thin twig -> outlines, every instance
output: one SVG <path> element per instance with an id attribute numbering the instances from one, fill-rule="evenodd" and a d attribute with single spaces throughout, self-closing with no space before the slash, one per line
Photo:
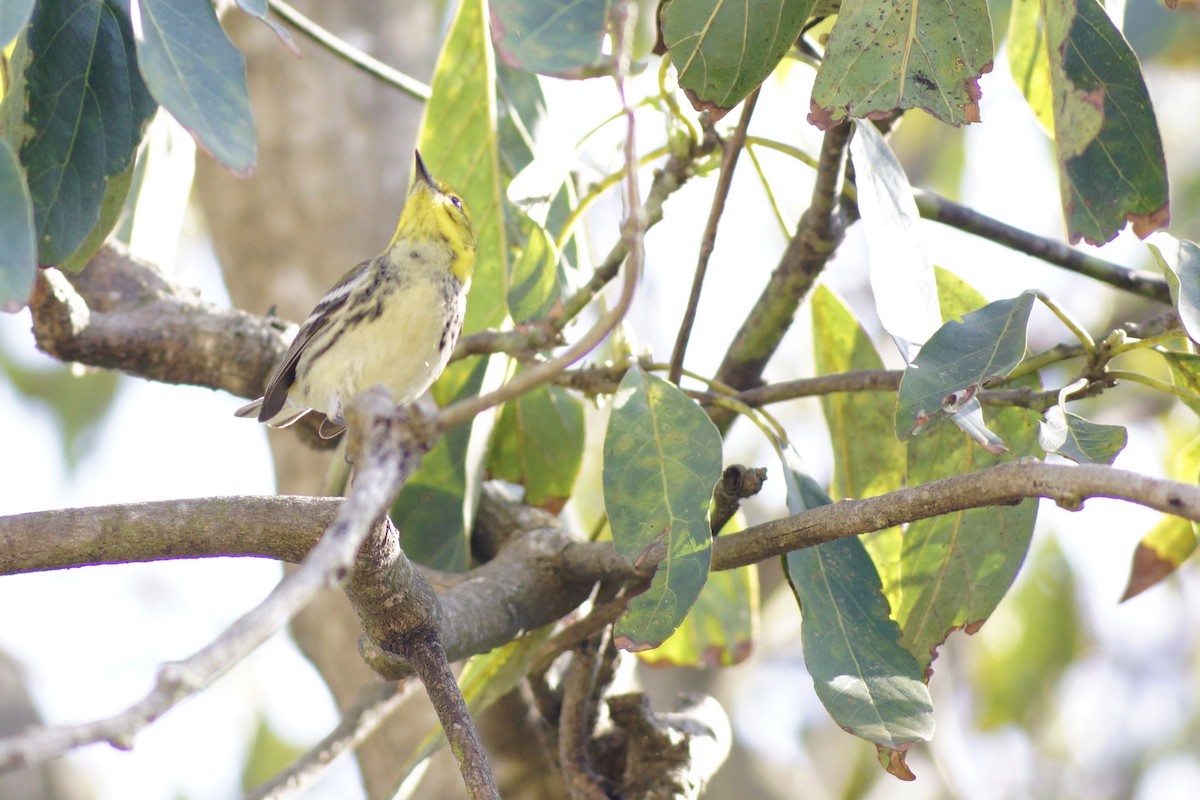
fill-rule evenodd
<path id="1" fill-rule="evenodd" d="M 1114 264 L 1081 251 L 1055 240 L 1036 235 L 985 215 L 930 192 L 919 190 L 914 193 L 918 209 L 922 217 L 978 236 L 1052 264 L 1152 300 L 1167 304 L 1171 303 L 1169 288 L 1164 278 L 1153 273 L 1138 271 Z"/>
<path id="2" fill-rule="evenodd" d="M 702 237 L 699 255 L 687 307 L 682 320 L 670 361 L 669 381 L 678 385 L 681 379 L 684 358 L 698 308 L 699 300 L 708 264 L 714 249 L 718 226 L 724 210 L 736 166 L 745 141 L 749 122 L 752 116 L 759 94 L 760 87 L 756 87 L 745 99 L 741 116 L 732 137 L 726 142 L 719 176 L 711 208 Z"/>
<path id="3" fill-rule="evenodd" d="M 300 796 L 312 787 L 339 756 L 356 750 L 368 738 L 394 713 L 402 707 L 418 686 L 416 680 L 398 684 L 393 682 L 371 684 L 354 706 L 343 711 L 337 726 L 317 744 L 284 770 L 248 794 L 246 800 L 284 800 Z"/>
<path id="4" fill-rule="evenodd" d="M 430 99 L 432 90 L 429 86 L 382 62 L 350 44 L 312 21 L 283 0 L 268 0 L 269 7 L 291 26 L 340 58 L 401 91 L 414 99 L 424 102 Z"/>
<path id="5" fill-rule="evenodd" d="M 761 382 L 763 370 L 792 323 L 799 304 L 842 240 L 843 228 L 839 207 L 845 152 L 850 133 L 850 124 L 845 123 L 825 132 L 814 188 L 809 208 L 802 215 L 796 231 L 758 300 L 750 311 L 726 353 L 716 377 L 718 381 L 739 390 L 751 389 Z M 734 416 L 725 410 L 713 409 L 710 414 L 719 427 L 726 428 Z"/>

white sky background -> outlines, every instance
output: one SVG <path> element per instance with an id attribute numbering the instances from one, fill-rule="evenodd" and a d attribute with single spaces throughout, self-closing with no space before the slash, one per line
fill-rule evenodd
<path id="1" fill-rule="evenodd" d="M 116 712 L 148 691 L 157 664 L 189 655 L 266 594 L 281 574 L 277 563 L 244 559 L 90 568 L 0 579 L 0 647 L 22 661 L 40 710 L 50 722 L 68 722 Z M 60 456 L 56 426 L 43 409 L 0 382 L 0 418 L 8 422 L 0 494 L 0 515 L 82 505 L 274 491 L 269 456 L 261 427 L 231 415 L 241 401 L 222 393 L 124 379 L 116 403 L 75 473 L 69 475 Z M 1124 503 L 1091 501 L 1083 514 L 1068 515 L 1043 502 L 1038 531 L 1055 530 L 1077 572 L 1088 620 L 1100 641 L 1064 681 L 1063 743 L 1086 765 L 1122 749 L 1115 737 L 1134 735 L 1167 741 L 1195 702 L 1185 690 L 1184 674 L 1196 657 L 1178 645 L 1197 641 L 1200 598 L 1193 576 L 1118 607 L 1134 544 L 1158 516 Z M 92 745 L 72 757 L 102 798 L 238 797 L 238 774 L 258 712 L 299 744 L 311 744 L 335 723 L 331 704 L 317 677 L 284 638 L 278 637 L 210 689 L 140 733 L 132 754 Z M 978 210 L 1038 233 L 1061 238 L 1063 227 L 1050 151 L 1008 77 L 1002 52 L 994 73 L 983 78 L 982 123 L 963 130 L 969 156 L 960 199 Z M 686 366 L 710 375 L 785 245 L 748 158 L 742 156 L 711 265 Z M 823 714 L 799 659 L 797 627 L 791 648 L 763 654 L 726 675 L 742 689 L 744 703 L 728 709 L 740 736 L 762 743 L 786 780 L 803 776 L 821 797 L 820 766 L 795 743 L 795 731 L 820 723 Z M 701 231 L 716 180 L 699 180 L 668 202 L 666 219 L 648 237 L 647 274 L 630 321 L 644 348 L 666 361 L 687 299 Z M 955 635 L 935 666 L 939 732 L 932 746 L 942 765 L 955 764 L 950 783 L 972 798 L 1007 797 L 1030 788 L 1028 742 L 998 733 L 983 742 L 955 729 L 965 637 Z M 1035 285 L 1059 299 L 1094 332 L 1107 316 L 1108 289 L 931 223 L 925 226 L 933 261 L 959 273 L 992 300 Z M 811 74 L 799 67 L 767 83 L 751 129 L 754 134 L 801 144 L 815 154 L 819 140 L 795 98 L 807 98 Z M 574 142 L 616 108 L 612 83 L 594 81 L 566 86 L 546 83 L 552 118 L 540 139 Z M 773 407 L 819 479 L 829 474 L 828 445 L 816 400 Z M 870 313 L 864 245 L 854 230 L 824 278 L 866 318 Z M 1157 106 L 1170 165 L 1192 159 L 1200 97 Z M 207 248 L 185 236 L 174 278 L 216 303 L 229 303 Z M 795 220 L 808 199 L 811 170 L 760 150 L 790 219 Z M 1167 444 L 1161 431 L 1138 425 L 1116 466 L 1159 475 Z M 812 374 L 806 311 L 767 370 L 771 380 Z M 1176 757 L 1160 766 L 1141 796 L 1183 797 L 1180 791 L 1200 784 L 1196 761 Z M 0 316 L 0 337 L 11 356 L 32 364 L 47 360 L 33 349 L 27 313 Z M 778 475 L 771 452 L 747 425 L 727 445 L 727 462 L 762 464 Z M 910 786 L 889 780 L 881 797 L 925 797 L 938 786 L 929 757 L 916 747 L 910 762 L 924 779 Z M 582 161 L 601 173 L 617 168 L 616 125 L 595 137 Z M 588 222 L 602 254 L 616 235 L 619 204 L 600 203 Z M 758 520 L 785 513 L 781 480 L 770 480 L 748 510 Z M 309 797 L 346 797 L 358 792 L 355 771 L 346 762 Z M 1119 263 L 1144 266 L 1141 244 L 1127 234 L 1101 254 Z M 641 150 L 660 145 L 663 130 L 653 111 L 641 115 Z M 1069 339 L 1038 311 L 1036 336 Z M 1184 84 L 1168 75 L 1151 77 L 1151 94 Z M 778 598 L 767 614 L 799 616 Z M 1155 674 L 1153 685 L 1133 685 L 1137 674 Z M 731 129 L 741 109 L 721 123 Z M 654 67 L 639 80 L 654 83 Z"/>

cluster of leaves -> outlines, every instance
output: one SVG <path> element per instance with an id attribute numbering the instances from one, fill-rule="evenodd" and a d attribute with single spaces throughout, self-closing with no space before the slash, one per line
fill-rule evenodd
<path id="1" fill-rule="evenodd" d="M 779 453 L 792 513 L 838 498 L 868 496 L 987 466 L 1003 458 L 1056 452 L 1074 460 L 1110 463 L 1124 444 L 1124 431 L 1093 423 L 1065 409 L 1072 395 L 1104 381 L 1112 358 L 1158 341 L 1091 340 L 1053 301 L 1032 292 L 990 303 L 952 274 L 934 272 L 916 235 L 916 208 L 903 170 L 874 126 L 858 123 L 851 147 L 857 202 L 872 253 L 872 279 L 879 316 L 908 362 L 897 398 L 882 394 L 827 397 L 823 404 L 836 450 L 834 482 L 828 494 L 805 476 L 783 431 L 761 412 L 751 412 Z M 33 0 L 5 6 L 0 38 L 20 37 L 12 57 L 0 126 L 0 304 L 22 303 L 38 263 L 80 268 L 114 227 L 129 190 L 144 126 L 160 105 L 188 129 L 204 149 L 237 174 L 254 169 L 255 147 L 242 58 L 221 31 L 209 0 Z M 606 72 L 612 5 L 608 0 L 460 0 L 436 67 L 419 145 L 426 160 L 471 199 L 480 256 L 465 333 L 549 319 L 561 328 L 580 309 L 562 292 L 586 271 L 570 234 L 583 206 L 566 174 L 536 202 L 515 203 L 507 189 L 534 158 L 532 132 L 546 105 L 535 73 L 582 78 Z M 982 625 L 1014 580 L 1033 532 L 1036 502 L 995 510 L 962 512 L 790 554 L 784 563 L 804 615 L 804 650 L 819 695 L 839 725 L 877 744 L 887 768 L 904 776 L 903 750 L 932 734 L 932 708 L 926 683 L 937 648 L 952 630 Z M 951 125 L 979 121 L 980 77 L 992 68 L 992 30 L 984 0 L 920 5 L 878 0 L 782 0 L 738 6 L 715 0 L 665 0 L 646 15 L 691 104 L 716 120 L 763 82 L 786 57 L 810 58 L 816 47 L 801 32 L 818 23 L 826 30 L 808 117 L 821 129 L 920 108 Z M 615 548 L 632 563 L 657 563 L 653 579 L 615 626 L 622 647 L 680 663 L 730 662 L 745 656 L 756 598 L 752 571 L 710 575 L 710 500 L 722 466 L 721 437 L 703 409 L 679 387 L 631 365 L 614 396 L 604 446 L 604 501 Z M 1168 220 L 1166 171 L 1157 127 L 1135 55 L 1095 0 L 1014 0 L 1008 52 L 1031 105 L 1054 137 L 1070 239 L 1106 243 L 1129 222 L 1144 237 Z M 392 508 L 411 558 L 445 570 L 467 567 L 473 499 L 485 473 L 521 484 L 528 502 L 557 510 L 572 495 L 585 447 L 583 400 L 563 388 L 543 387 L 443 437 Z M 1036 299 L 1042 299 L 1079 338 L 1088 364 L 1077 383 L 1051 389 L 1045 418 L 1030 408 L 1003 407 L 985 418 L 981 396 L 1003 385 L 1040 393 L 1039 361 L 1026 358 L 1026 324 Z M 829 289 L 819 288 L 811 298 L 817 363 L 822 373 L 882 368 L 880 355 L 853 315 Z M 1190 336 L 1197 336 L 1198 260 L 1195 246 L 1160 235 L 1156 245 Z M 505 358 L 458 361 L 434 388 L 439 404 L 486 391 L 511 371 Z M 1196 544 L 1189 524 L 1147 536 L 1146 548 L 1177 565 Z M 1174 391 L 1200 406 L 1197 355 L 1164 351 L 1176 378 Z M 688 142 L 674 153 L 698 152 L 694 131 L 666 89 L 654 103 Z M 267 8 L 245 0 L 242 9 L 261 17 Z"/>

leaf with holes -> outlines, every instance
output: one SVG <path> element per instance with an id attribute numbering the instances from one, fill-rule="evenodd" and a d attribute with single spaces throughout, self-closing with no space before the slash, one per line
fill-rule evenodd
<path id="1" fill-rule="evenodd" d="M 822 129 L 829 129 L 847 118 L 880 118 L 900 109 L 921 108 L 942 121 L 955 125 L 979 121 L 980 77 L 992 69 L 992 35 L 986 0 L 843 0 L 814 85 L 808 121 Z"/>
<path id="2" fill-rule="evenodd" d="M 605 505 L 617 551 L 632 564 L 659 563 L 649 589 L 634 597 L 615 627 L 614 638 L 623 649 L 638 651 L 657 647 L 678 627 L 693 605 L 705 583 L 711 557 L 712 538 L 708 515 L 712 492 L 721 472 L 721 439 L 706 413 L 675 385 L 633 366 L 627 371 L 615 395 L 604 446 L 603 480 Z"/>

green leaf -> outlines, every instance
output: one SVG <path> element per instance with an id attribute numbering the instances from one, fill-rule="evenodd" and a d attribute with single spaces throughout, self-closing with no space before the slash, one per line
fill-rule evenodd
<path id="1" fill-rule="evenodd" d="M 717 667 L 736 665 L 750 656 L 755 638 L 755 622 L 758 612 L 758 573 L 756 565 L 742 568 L 711 573 L 690 612 L 677 629 L 657 648 L 640 654 L 641 660 L 655 666 Z"/>
<path id="2" fill-rule="evenodd" d="M 29 19 L 35 4 L 35 0 L 0 0 L 0 47 L 5 47 L 16 37 Z"/>
<path id="3" fill-rule="evenodd" d="M 1018 506 L 970 510 L 912 523 L 906 527 L 902 540 L 897 591 L 889 595 L 896 618 L 902 627 L 904 645 L 925 667 L 933 660 L 936 649 L 954 627 L 963 627 L 971 632 L 987 618 L 1008 589 L 1025 556 L 1036 518 L 1037 502 L 1029 499 Z M 908 441 L 908 482 L 910 486 L 999 464 L 1002 458 L 978 448 L 952 428 L 944 427 Z M 1018 456 L 1039 454 L 1033 413 L 1009 407 L 995 414 L 991 423 Z M 939 300 L 945 319 L 968 315 L 986 300 L 960 277 L 940 268 L 937 272 Z M 1033 389 L 1039 388 L 1035 376 L 1018 382 Z"/>
<path id="4" fill-rule="evenodd" d="M 1172 300 L 1180 316 L 1184 329 L 1193 341 L 1200 342 L 1200 246 L 1188 240 L 1180 240 L 1160 230 L 1147 239 L 1147 246 L 1162 270 L 1169 284 Z"/>
<path id="5" fill-rule="evenodd" d="M 1007 39 L 1007 50 L 1010 72 L 1025 98 L 1038 123 L 1048 135 L 1053 136 L 1054 127 L 1053 114 L 1053 96 L 1051 91 L 1049 59 L 1047 54 L 1040 0 L 1012 0 Z"/>
<path id="6" fill-rule="evenodd" d="M 879 117 L 895 110 L 919 107 L 944 122 L 956 125 L 979 121 L 979 77 L 992 69 L 992 35 L 986 0 L 937 0 L 930 2 L 883 0 L 843 0 L 814 84 L 809 121 L 823 130 L 833 127 L 848 116 L 859 118 Z"/>
<path id="7" fill-rule="evenodd" d="M 1036 520 L 1037 500 L 1025 500 L 1020 505 L 962 511 L 911 523 L 904 532 L 900 569 L 900 590 L 895 612 L 903 632 L 903 643 L 925 667 L 934 659 L 936 649 L 951 631 L 960 627 L 972 632 L 988 617 L 1011 584 L 1024 559 Z M 908 483 L 912 486 L 997 465 L 1003 459 L 976 446 L 951 427 L 943 427 L 908 442 Z M 1039 454 L 1034 415 L 1024 409 L 1002 408 L 991 418 L 991 425 L 1018 456 Z"/>
<path id="8" fill-rule="evenodd" d="M 722 0 L 667 0 L 660 8 L 659 16 L 662 40 L 677 71 L 679 84 L 697 111 L 708 110 L 715 121 L 739 103 L 770 74 L 797 38 L 814 5 L 814 0 L 766 0 L 762 2 L 733 3 Z"/>
<path id="9" fill-rule="evenodd" d="M 507 317 L 508 254 L 504 218 L 504 181 L 500 166 L 496 122 L 496 77 L 483 0 L 462 0 L 452 21 L 435 66 L 431 98 L 427 103 L 418 142 L 422 156 L 434 176 L 451 182 L 468 202 L 477 236 L 477 261 L 463 329 L 464 335 L 488 328 L 502 328 Z M 444 435 L 402 491 L 393 507 L 406 552 L 420 563 L 445 569 L 465 569 L 469 559 L 468 540 L 494 415 L 486 413 Z M 496 387 L 505 370 L 505 357 L 495 356 L 485 359 L 471 358 L 450 364 L 431 390 L 439 406 Z"/>
<path id="10" fill-rule="evenodd" d="M 585 441 L 585 422 L 582 401 L 562 388 L 555 386 L 542 386 L 505 404 L 496 427 L 487 469 L 495 477 L 525 486 L 525 503 L 558 511 L 570 496 L 580 469 Z"/>
<path id="11" fill-rule="evenodd" d="M 497 57 L 506 65 L 515 69 L 563 78 L 582 78 L 607 73 L 611 67 L 611 57 L 605 55 L 602 48 L 607 31 L 610 0 L 491 0 L 492 36 Z"/>
<path id="12" fill-rule="evenodd" d="M 675 385 L 632 366 L 626 373 L 614 398 L 604 446 L 603 480 L 605 505 L 611 525 L 615 549 L 633 565 L 652 558 L 659 562 L 649 590 L 634 597 L 614 628 L 614 639 L 622 649 L 640 651 L 658 646 L 673 632 L 688 613 L 707 580 L 712 540 L 708 514 L 713 489 L 721 473 L 721 441 L 717 430 L 702 409 Z"/>
<path id="13" fill-rule="evenodd" d="M 464 335 L 489 327 L 500 328 L 508 315 L 506 301 L 509 272 L 504 210 L 506 182 L 500 166 L 496 106 L 496 74 L 484 0 L 461 0 L 435 66 L 431 97 L 426 106 L 418 146 L 432 173 L 454 185 L 469 205 L 477 236 L 477 260 L 464 327 Z"/>
<path id="14" fill-rule="evenodd" d="M 837 499 L 870 497 L 898 489 L 902 486 L 905 463 L 905 448 L 894 436 L 894 399 L 889 391 L 874 392 L 849 392 L 822 395 L 821 402 L 833 444 L 834 470 L 831 494 Z M 829 374 L 861 370 L 882 370 L 884 366 L 871 340 L 842 299 L 824 284 L 818 286 L 812 297 L 812 315 L 814 354 L 818 374 Z"/>
<path id="15" fill-rule="evenodd" d="M 1016 298 L 996 301 L 963 316 L 961 321 L 948 321 L 925 344 L 904 373 L 899 390 L 896 417 L 896 433 L 902 440 L 931 429 L 971 400 L 987 379 L 1006 376 L 1024 357 L 1026 345 L 1026 326 L 1034 299 L 1032 292 L 1024 292 Z"/>
<path id="16" fill-rule="evenodd" d="M 790 553 L 784 559 L 785 572 L 803 612 L 802 635 L 805 661 L 818 696 L 835 722 L 848 732 L 884 747 L 903 750 L 916 741 L 928 740 L 933 734 L 932 702 L 918 661 L 899 644 L 900 629 L 889 615 L 889 607 L 874 565 L 858 537 L 848 537 Z M 783 469 L 788 487 L 789 509 L 794 513 L 831 502 L 786 452 Z"/>
<path id="17" fill-rule="evenodd" d="M 1065 411 L 1060 405 L 1047 410 L 1045 421 L 1039 426 L 1039 442 L 1042 449 L 1059 454 L 1078 463 L 1096 463 L 1110 465 L 1127 443 L 1127 430 L 1121 426 L 1095 423 L 1073 413 Z"/>
<path id="18" fill-rule="evenodd" d="M 38 3 L 26 31 L 27 65 L 6 101 L 15 107 L 8 113 L 21 118 L 21 124 L 8 128 L 9 140 L 19 151 L 33 205 L 40 263 L 57 265 L 71 256 L 97 226 L 109 181 L 125 172 L 131 165 L 145 126 L 155 107 L 136 68 L 132 30 L 125 6 L 118 2 L 45 0 Z M 13 96 L 23 88 L 23 96 Z"/>
<path id="19" fill-rule="evenodd" d="M 32 202 L 17 155 L 8 142 L 0 139 L 0 310 L 14 312 L 24 306 L 28 299 L 36 272 L 37 262 Z"/>
<path id="20" fill-rule="evenodd" d="M 514 320 L 518 324 L 546 318 L 561 298 L 561 286 L 557 269 L 555 243 L 547 230 L 524 214 L 517 211 L 520 229 L 524 232 L 524 243 L 518 252 L 512 267 L 511 284 L 507 300 Z"/>
<path id="21" fill-rule="evenodd" d="M 256 138 L 246 81 L 244 58 L 222 30 L 210 3 L 191 0 L 137 0 L 138 63 L 152 94 L 195 139 L 198 145 L 236 175 L 247 176 L 255 169 L 257 155 Z"/>
<path id="22" fill-rule="evenodd" d="M 871 497 L 901 488 L 906 464 L 905 449 L 894 435 L 895 397 L 890 392 L 851 392 L 822 395 L 821 402 L 833 447 L 834 465 L 831 493 L 835 499 Z M 812 297 L 812 317 L 814 352 L 817 374 L 831 374 L 856 370 L 879 370 L 884 366 L 870 339 L 841 298 L 823 284 L 818 286 Z M 897 578 L 900 527 L 894 527 L 862 536 L 864 544 L 877 567 L 886 597 Z"/>
<path id="23" fill-rule="evenodd" d="M 851 158 L 855 169 L 858 202 L 868 246 L 871 285 L 878 315 L 885 329 L 897 342 L 906 361 L 910 360 L 917 347 L 928 340 L 941 324 L 934 273 L 919 232 L 920 218 L 907 175 L 886 142 L 872 124 L 857 125 L 850 146 Z"/>
<path id="24" fill-rule="evenodd" d="M 1096 0 L 1042 0 L 1054 103 L 1054 118 L 1062 200 L 1070 241 L 1075 243 L 1082 239 L 1097 246 L 1112 240 L 1129 220 L 1140 238 L 1167 224 L 1170 218 L 1167 175 L 1159 130 L 1136 55 Z"/>
<path id="25" fill-rule="evenodd" d="M 1195 523 L 1178 517 L 1164 516 L 1162 520 L 1144 536 L 1137 546 L 1133 555 L 1129 579 L 1121 601 L 1128 600 L 1156 585 L 1174 573 L 1197 550 L 1198 540 Z"/>
<path id="26" fill-rule="evenodd" d="M 420 564 L 437 569 L 454 572 L 466 570 L 470 563 L 469 538 L 475 507 L 474 502 L 482 476 L 483 448 L 480 443 L 490 432 L 491 415 L 483 414 L 470 425 L 458 426 L 446 432 L 431 451 L 425 455 L 418 470 L 412 475 L 392 505 L 391 515 L 399 530 L 401 544 L 410 558 Z M 451 397 L 475 395 L 489 382 L 489 359 L 469 359 L 455 364 L 456 370 L 447 369 L 439 379 L 440 388 Z"/>

